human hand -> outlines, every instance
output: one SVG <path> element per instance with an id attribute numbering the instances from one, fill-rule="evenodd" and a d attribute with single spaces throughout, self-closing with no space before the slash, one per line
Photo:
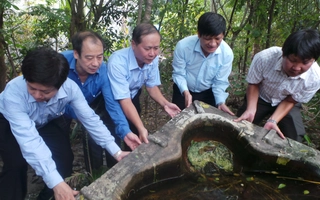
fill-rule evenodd
<path id="1" fill-rule="evenodd" d="M 185 106 L 186 108 L 190 106 L 192 103 L 192 96 L 189 91 L 185 92 L 187 91 L 184 92 L 185 102 Z"/>
<path id="2" fill-rule="evenodd" d="M 274 129 L 277 133 L 282 139 L 285 139 L 285 137 L 283 133 L 281 131 L 277 125 L 276 121 L 272 120 L 269 121 L 269 119 L 264 126 L 265 129 L 269 130 Z"/>
<path id="3" fill-rule="evenodd" d="M 228 107 L 228 106 L 223 103 L 224 104 L 220 104 L 218 107 L 218 109 L 219 109 L 233 116 L 235 115 Z"/>
<path id="4" fill-rule="evenodd" d="M 181 112 L 180 108 L 175 104 L 171 103 L 167 103 L 164 107 L 165 111 L 171 116 L 169 117 L 173 117 Z"/>
<path id="5" fill-rule="evenodd" d="M 75 200 L 75 196 L 80 192 L 78 191 L 72 190 L 69 185 L 64 182 L 62 182 L 60 183 L 54 187 L 53 188 L 55 200 Z"/>
<path id="6" fill-rule="evenodd" d="M 119 162 L 121 160 L 131 152 L 129 151 L 123 151 L 121 150 L 119 151 L 115 154 L 112 156 Z"/>
<path id="7" fill-rule="evenodd" d="M 129 146 L 131 150 L 133 150 L 138 147 L 141 143 L 141 142 L 138 136 L 135 134 L 131 132 L 127 134 L 124 138 L 124 142 Z"/>
<path id="8" fill-rule="evenodd" d="M 143 127 L 143 129 L 137 131 L 139 131 L 139 138 L 141 142 L 145 143 L 149 143 L 148 138 L 147 140 L 148 134 L 148 133 L 147 129 Z"/>
<path id="9" fill-rule="evenodd" d="M 246 120 L 250 122 L 253 122 L 255 114 L 255 112 L 251 112 L 248 110 L 247 110 L 238 118 L 233 120 L 233 121 L 238 122 L 244 120 Z"/>

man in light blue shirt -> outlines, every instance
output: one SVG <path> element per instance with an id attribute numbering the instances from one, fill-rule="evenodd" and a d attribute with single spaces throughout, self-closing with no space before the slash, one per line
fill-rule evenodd
<path id="1" fill-rule="evenodd" d="M 67 78 L 69 67 L 67 60 L 60 54 L 48 48 L 39 48 L 29 52 L 23 60 L 21 69 L 23 76 L 16 77 L 7 84 L 5 89 L 0 95 L 0 154 L 4 163 L 3 169 L 0 175 L 0 200 L 11 200 L 24 199 L 27 191 L 27 171 L 28 167 L 27 162 L 35 170 L 36 174 L 42 177 L 47 187 L 52 189 L 51 194 L 58 200 L 73 199 L 78 192 L 73 190 L 64 182 L 64 178 L 70 176 L 72 172 L 72 166 L 73 156 L 69 139 L 69 133 L 62 131 L 60 120 L 58 123 L 49 123 L 61 119 L 67 105 L 71 106 L 75 114 L 79 120 L 85 127 L 97 143 L 105 149 L 119 161 L 130 152 L 122 152 L 108 130 L 100 119 L 88 105 L 81 91 L 74 81 Z M 45 193 L 40 193 L 38 199 L 51 199 L 47 189 L 45 189 Z"/>
<path id="2" fill-rule="evenodd" d="M 68 76 L 71 79 L 79 86 L 87 101 L 90 106 L 95 108 L 96 113 L 99 115 L 112 134 L 115 138 L 118 145 L 121 146 L 121 139 L 133 150 L 142 143 L 137 136 L 130 130 L 129 125 L 118 101 L 115 100 L 112 93 L 109 79 L 107 75 L 106 65 L 103 59 L 105 44 L 101 36 L 95 32 L 91 31 L 83 31 L 75 34 L 72 38 L 72 42 L 73 50 L 62 52 L 62 53 L 69 63 L 70 68 Z M 103 161 L 103 149 L 93 141 L 89 134 L 84 137 L 84 151 L 86 168 L 88 172 L 92 173 L 92 170 L 101 168 Z M 71 119 L 77 119 L 71 107 L 67 106 L 66 108 L 65 117 Z M 117 162 L 111 155 L 106 154 L 107 167 L 111 168 Z"/>
<path id="3" fill-rule="evenodd" d="M 230 74 L 232 69 L 233 53 L 230 47 L 223 39 L 225 34 L 226 26 L 225 20 L 221 15 L 211 12 L 206 12 L 198 19 L 198 35 L 190 36 L 179 41 L 175 48 L 173 60 L 173 75 L 172 75 L 174 83 L 173 88 L 173 95 L 172 102 L 178 105 L 180 109 L 184 109 L 185 107 L 189 107 L 194 100 L 199 100 L 216 107 L 223 111 L 233 115 L 235 114 L 225 105 L 228 94 L 226 91 L 229 85 L 228 77 Z"/>
<path id="4" fill-rule="evenodd" d="M 153 25 L 146 23 L 142 23 L 135 27 L 133 31 L 132 38 L 131 47 L 122 49 L 115 52 L 111 55 L 108 61 L 108 75 L 110 79 L 112 91 L 115 99 L 119 101 L 122 108 L 126 116 L 131 123 L 131 130 L 137 130 L 133 132 L 140 135 L 138 136 L 142 142 L 148 143 L 148 138 L 147 140 L 148 132 L 141 120 L 139 115 L 141 110 L 140 105 L 139 98 L 142 86 L 145 85 L 148 93 L 158 104 L 162 106 L 167 113 L 172 117 L 179 113 L 180 109 L 174 104 L 165 99 L 158 87 L 160 84 L 160 77 L 158 65 L 159 60 L 158 56 L 160 44 L 160 35 L 157 29 Z"/>

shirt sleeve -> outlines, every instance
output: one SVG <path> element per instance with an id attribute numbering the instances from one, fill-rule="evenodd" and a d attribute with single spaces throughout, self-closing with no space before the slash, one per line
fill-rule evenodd
<path id="1" fill-rule="evenodd" d="M 212 90 L 212 91 L 214 95 L 216 104 L 222 103 L 226 103 L 225 102 L 229 94 L 225 90 L 229 87 L 229 83 L 228 78 L 232 70 L 233 54 L 233 53 L 230 49 L 223 57 L 223 63 L 219 70 L 218 74 L 215 77 L 213 81 Z"/>
<path id="2" fill-rule="evenodd" d="M 72 99 L 70 104 L 79 120 L 84 126 L 96 143 L 106 150 L 112 155 L 113 155 L 120 150 L 120 147 L 115 143 L 114 138 L 110 133 L 110 132 L 100 119 L 101 118 L 97 115 L 95 113 L 90 107 L 84 97 L 79 87 L 74 83 L 73 86 L 72 90 L 73 94 Z"/>
<path id="3" fill-rule="evenodd" d="M 107 111 L 112 119 L 116 127 L 116 133 L 122 140 L 130 131 L 131 133 L 128 122 L 126 118 L 118 101 L 114 99 L 113 92 L 112 94 L 110 82 L 108 77 L 106 73 L 103 86 L 102 91 L 105 103 L 105 107 Z"/>
<path id="4" fill-rule="evenodd" d="M 186 78 L 186 60 L 183 49 L 182 48 L 180 42 L 178 42 L 174 51 L 173 61 L 172 64 L 173 68 L 173 72 L 172 77 L 174 82 L 178 87 L 181 93 L 183 93 L 183 91 L 188 90 L 188 88 Z"/>

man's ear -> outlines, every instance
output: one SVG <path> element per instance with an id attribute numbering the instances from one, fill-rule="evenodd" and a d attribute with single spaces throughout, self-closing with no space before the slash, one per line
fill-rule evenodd
<path id="1" fill-rule="evenodd" d="M 136 44 L 134 40 L 131 40 L 131 46 L 134 47 L 136 46 Z"/>
<path id="2" fill-rule="evenodd" d="M 73 50 L 73 54 L 75 59 L 79 59 L 80 56 L 76 50 Z"/>

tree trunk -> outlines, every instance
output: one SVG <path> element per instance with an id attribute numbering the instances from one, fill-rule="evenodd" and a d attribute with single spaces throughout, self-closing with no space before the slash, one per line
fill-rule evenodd
<path id="1" fill-rule="evenodd" d="M 151 21 L 151 15 L 153 0 L 146 0 L 145 12 L 143 20 L 143 22 L 148 23 L 152 22 Z"/>
<path id="2" fill-rule="evenodd" d="M 276 2 L 277 1 L 273 0 L 272 1 L 268 14 L 269 14 L 268 21 L 267 35 L 266 38 L 267 36 L 266 40 L 266 44 L 265 48 L 271 47 L 270 46 L 270 42 L 271 38 L 270 40 L 271 34 L 271 27 L 273 20 L 274 13 L 274 9 L 276 4 Z"/>
<path id="3" fill-rule="evenodd" d="M 212 0 L 210 10 L 212 12 L 217 13 L 217 6 L 214 0 Z"/>
<path id="4" fill-rule="evenodd" d="M 86 23 L 83 11 L 84 7 L 84 0 L 69 0 L 68 2 L 70 5 L 71 10 L 71 14 L 70 33 L 70 38 L 77 32 L 86 30 Z"/>
<path id="5" fill-rule="evenodd" d="M 141 23 L 142 13 L 143 0 L 139 0 L 138 9 L 138 13 L 137 24 L 136 22 L 137 25 Z"/>

